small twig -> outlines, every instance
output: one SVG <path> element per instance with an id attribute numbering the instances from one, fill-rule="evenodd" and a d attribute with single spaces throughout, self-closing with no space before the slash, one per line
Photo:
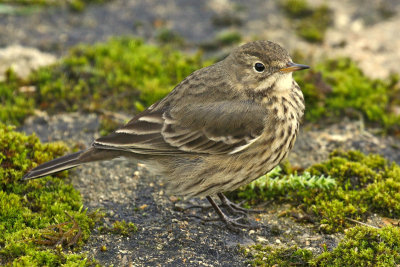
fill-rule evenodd
<path id="1" fill-rule="evenodd" d="M 365 223 L 364 223 L 360 221 L 355 220 L 347 217 L 344 218 L 354 223 L 360 224 L 361 225 L 371 227 L 376 229 L 380 229 L 380 227 L 378 227 Z"/>

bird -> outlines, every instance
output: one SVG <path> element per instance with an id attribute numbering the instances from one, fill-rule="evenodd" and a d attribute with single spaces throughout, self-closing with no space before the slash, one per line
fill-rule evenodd
<path id="1" fill-rule="evenodd" d="M 247 226 L 221 210 L 222 203 L 231 211 L 242 212 L 244 209 L 229 200 L 224 194 L 247 184 L 272 170 L 285 158 L 293 147 L 305 109 L 304 97 L 300 88 L 292 76 L 292 72 L 309 68 L 309 66 L 294 63 L 286 49 L 272 41 L 259 40 L 247 43 L 236 48 L 221 61 L 193 72 L 183 80 L 165 97 L 135 116 L 130 121 L 110 134 L 94 140 L 90 147 L 84 150 L 49 161 L 34 168 L 25 174 L 21 180 L 27 180 L 46 176 L 90 162 L 114 159 L 118 157 L 134 158 L 147 166 L 150 171 L 163 179 L 168 194 L 187 197 L 206 197 L 220 218 L 231 230 Z M 214 201 L 215 195 L 221 200 L 221 206 Z"/>

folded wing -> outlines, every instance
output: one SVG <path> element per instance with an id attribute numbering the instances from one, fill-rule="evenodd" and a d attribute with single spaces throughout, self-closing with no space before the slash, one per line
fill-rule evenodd
<path id="1" fill-rule="evenodd" d="M 177 105 L 173 108 L 168 107 L 149 109 L 138 115 L 124 126 L 110 135 L 97 139 L 92 145 L 97 148 L 128 151 L 141 154 L 164 155 L 171 155 L 193 153 L 216 154 L 232 154 L 237 153 L 245 149 L 259 138 L 264 128 L 264 121 L 268 115 L 266 110 L 256 103 L 248 101 L 239 102 L 225 101 L 220 101 L 207 104 L 199 104 Z"/>

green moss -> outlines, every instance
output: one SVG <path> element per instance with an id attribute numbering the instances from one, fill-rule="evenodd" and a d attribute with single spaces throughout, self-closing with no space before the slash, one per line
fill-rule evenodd
<path id="1" fill-rule="evenodd" d="M 109 116 L 104 116 L 106 115 L 102 116 L 100 120 L 99 131 L 101 136 L 105 136 L 116 130 L 117 128 L 121 126 L 121 123 L 117 122 L 116 120 Z"/>
<path id="2" fill-rule="evenodd" d="M 115 221 L 111 230 L 114 233 L 119 234 L 124 236 L 128 236 L 132 233 L 134 233 L 138 231 L 138 229 L 136 225 L 134 223 L 130 222 L 127 223 L 124 219 L 123 221 Z"/>
<path id="3" fill-rule="evenodd" d="M 326 30 L 331 23 L 332 19 L 332 14 L 329 8 L 324 4 L 319 6 L 315 8 L 310 7 L 306 0 L 281 0 L 281 6 L 290 19 L 295 28 L 297 35 L 310 42 L 322 42 L 324 38 Z"/>
<path id="4" fill-rule="evenodd" d="M 103 233 L 111 233 L 120 235 L 125 236 L 129 236 L 137 232 L 138 230 L 137 226 L 133 223 L 131 222 L 127 222 L 124 220 L 120 221 L 115 221 L 112 226 L 113 227 L 99 227 L 99 231 Z"/>
<path id="5" fill-rule="evenodd" d="M 102 110 L 125 111 L 131 113 L 136 110 L 140 111 L 162 98 L 172 90 L 181 80 L 194 71 L 210 63 L 202 61 L 199 53 L 191 56 L 185 55 L 169 47 L 158 47 L 145 44 L 141 40 L 129 38 L 120 38 L 93 45 L 81 45 L 71 49 L 68 55 L 57 64 L 42 68 L 32 73 L 26 81 L 17 80 L 12 74 L 7 81 L 0 84 L 0 121 L 18 125 L 35 107 L 52 111 L 93 111 Z M 35 87 L 35 93 L 26 93 L 17 89 L 24 85 Z"/>
<path id="6" fill-rule="evenodd" d="M 399 83 L 400 79 L 398 75 L 394 75 L 384 80 L 376 79 L 372 79 L 365 75 L 355 63 L 349 59 L 345 58 L 340 58 L 323 61 L 313 67 L 310 71 L 301 73 L 302 72 L 295 73 L 294 77 L 301 87 L 306 99 L 307 107 L 305 117 L 308 121 L 316 121 L 322 118 L 341 118 L 345 115 L 352 117 L 357 118 L 361 115 L 369 122 L 375 123 L 384 127 L 384 129 L 394 132 L 400 130 L 400 115 L 393 111 L 396 106 L 400 104 L 400 92 Z"/>
<path id="7" fill-rule="evenodd" d="M 282 0 L 280 4 L 283 9 L 288 16 L 292 18 L 302 18 L 311 14 L 313 12 L 312 11 L 307 1 L 308 0 Z"/>
<path id="8" fill-rule="evenodd" d="M 216 36 L 216 40 L 219 44 L 223 46 L 232 45 L 240 42 L 242 38 L 241 34 L 239 32 L 235 31 L 223 31 Z"/>
<path id="9" fill-rule="evenodd" d="M 272 199 L 292 203 L 295 208 L 301 206 L 302 211 L 308 214 L 318 222 L 320 230 L 326 232 L 333 232 L 342 231 L 353 223 L 349 219 L 364 220 L 368 214 L 373 212 L 383 216 L 394 217 L 400 216 L 400 166 L 394 163 L 389 163 L 379 155 L 366 155 L 356 151 L 347 152 L 333 152 L 328 161 L 314 165 L 307 169 L 305 174 L 293 176 L 281 176 L 278 172 L 272 180 L 270 176 L 267 181 L 256 181 L 231 193 L 232 197 L 239 199 L 246 199 L 252 204 Z M 277 180 L 282 178 L 281 187 L 275 186 Z M 309 177 L 322 177 L 310 183 Z M 334 182 L 329 177 L 334 178 Z"/>
<path id="10" fill-rule="evenodd" d="M 10 70 L 7 81 L 0 83 L 0 121 L 17 125 L 21 123 L 26 116 L 33 113 L 34 107 L 52 111 L 89 111 L 108 110 L 128 112 L 140 111 L 166 95 L 172 88 L 193 71 L 211 63 L 202 61 L 200 53 L 193 56 L 184 55 L 171 48 L 150 46 L 137 39 L 122 38 L 91 46 L 86 45 L 73 48 L 67 56 L 57 64 L 36 70 L 26 81 L 18 80 Z M 393 133 L 400 131 L 400 115 L 395 111 L 400 102 L 399 76 L 394 75 L 384 80 L 374 80 L 364 75 L 354 62 L 348 59 L 341 58 L 333 60 L 325 60 L 315 65 L 310 71 L 294 73 L 295 77 L 304 92 L 307 105 L 305 118 L 313 122 L 327 118 L 333 120 L 347 116 L 358 118 L 362 114 L 368 122 L 382 126 L 384 130 Z M 31 86 L 36 92 L 22 91 L 23 86 Z M 232 41 L 228 34 L 227 43 Z"/>
<path id="11" fill-rule="evenodd" d="M 85 255 L 76 255 L 64 253 L 50 249 L 45 245 L 78 246 L 89 237 L 90 230 L 94 225 L 94 218 L 82 209 L 82 202 L 79 193 L 69 184 L 60 179 L 51 177 L 25 182 L 20 181 L 23 174 L 30 168 L 47 161 L 66 152 L 66 147 L 63 143 L 41 144 L 38 138 L 33 135 L 29 136 L 13 131 L 12 127 L 0 124 L 0 264 L 12 264 L 19 265 L 26 264 L 30 266 L 56 265 L 60 263 L 70 263 L 75 262 L 85 266 L 88 261 Z M 58 174 L 59 177 L 66 177 L 66 172 Z"/>
<path id="12" fill-rule="evenodd" d="M 312 252 L 306 249 L 301 249 L 294 246 L 289 248 L 269 246 L 263 246 L 258 244 L 245 248 L 241 248 L 241 252 L 249 259 L 249 263 L 252 266 L 302 266 L 309 266 L 308 262 L 312 259 Z"/>
<path id="13" fill-rule="evenodd" d="M 273 198 L 278 199 L 282 197 L 285 198 L 290 192 L 306 188 L 310 190 L 316 189 L 327 190 L 334 188 L 336 185 L 336 181 L 330 177 L 326 177 L 323 175 L 317 176 L 313 176 L 306 172 L 301 175 L 293 174 L 286 175 L 282 173 L 282 169 L 278 166 L 268 173 L 239 190 L 232 193 L 229 193 L 231 197 L 235 198 L 246 199 L 248 203 L 253 204 L 258 202 L 267 201 Z"/>
<path id="14" fill-rule="evenodd" d="M 199 46 L 204 50 L 217 50 L 222 48 L 226 46 L 228 46 L 239 43 L 242 39 L 242 37 L 240 33 L 236 31 L 232 30 L 225 30 L 227 31 L 223 31 L 216 35 L 216 36 L 213 40 L 204 42 Z"/>
<path id="15" fill-rule="evenodd" d="M 11 0 L 13 1 L 7 0 L 0 0 L 0 3 L 12 4 L 14 5 L 35 6 L 55 6 L 64 5 L 68 6 L 71 10 L 76 11 L 82 11 L 86 6 L 86 5 L 94 3 L 103 3 L 107 1 L 108 0 Z"/>
<path id="16" fill-rule="evenodd" d="M 240 26 L 244 23 L 243 22 L 239 15 L 235 12 L 224 12 L 220 14 L 215 14 L 211 19 L 211 23 L 216 27 L 223 27 Z"/>
<path id="17" fill-rule="evenodd" d="M 311 15 L 301 20 L 297 26 L 296 31 L 297 35 L 310 42 L 315 42 L 319 43 L 322 42 L 325 36 L 325 33 L 332 20 L 331 10 L 325 5 L 321 5 L 313 10 Z"/>
<path id="18" fill-rule="evenodd" d="M 9 124 L 17 124 L 23 120 L 27 116 L 33 113 L 34 105 L 34 100 L 32 97 L 28 97 L 19 91 L 19 88 L 24 84 L 16 76 L 14 72 L 11 69 L 6 72 L 6 81 L 0 83 L 0 121 Z"/>
<path id="19" fill-rule="evenodd" d="M 390 226 L 379 229 L 363 226 L 357 226 L 348 230 L 343 240 L 341 240 L 337 247 L 330 251 L 326 251 L 319 255 L 314 255 L 310 250 L 297 248 L 296 246 L 288 248 L 282 247 L 255 245 L 244 248 L 241 248 L 241 252 L 249 259 L 249 263 L 253 266 L 329 266 L 388 266 L 397 266 L 400 262 L 400 228 Z"/>
<path id="20" fill-rule="evenodd" d="M 184 40 L 182 36 L 181 36 L 176 32 L 170 29 L 165 28 L 161 28 L 157 30 L 156 36 L 156 40 L 161 44 L 171 44 L 180 46 L 184 44 Z"/>
<path id="21" fill-rule="evenodd" d="M 400 264 L 400 232 L 399 228 L 390 226 L 378 229 L 362 226 L 357 226 L 347 231 L 345 237 L 332 252 L 324 252 L 312 261 L 312 266 L 395 266 Z"/>
<path id="22" fill-rule="evenodd" d="M 142 40 L 127 38 L 112 39 L 106 43 L 102 43 L 90 46 L 84 45 L 73 48 L 67 57 L 62 60 L 58 65 L 40 69 L 31 76 L 31 82 L 38 87 L 37 101 L 41 107 L 65 110 L 76 110 L 80 109 L 95 110 L 99 109 L 120 110 L 132 112 L 138 105 L 148 106 L 163 97 L 177 84 L 193 71 L 203 66 L 199 54 L 192 56 L 185 56 L 175 50 L 164 47 L 162 48 L 144 44 Z"/>

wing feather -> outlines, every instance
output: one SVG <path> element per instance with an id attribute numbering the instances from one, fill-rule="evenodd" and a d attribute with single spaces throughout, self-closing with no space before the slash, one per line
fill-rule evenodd
<path id="1" fill-rule="evenodd" d="M 190 153 L 221 154 L 233 154 L 243 151 L 258 139 L 264 128 L 264 120 L 268 115 L 265 109 L 253 102 L 243 102 L 221 101 L 208 104 L 196 104 L 180 105 L 180 108 L 162 108 L 157 109 L 157 105 L 153 108 L 147 110 L 133 118 L 130 122 L 110 135 L 97 139 L 92 145 L 98 148 L 111 149 L 130 151 L 136 153 L 158 155 L 172 155 Z"/>

